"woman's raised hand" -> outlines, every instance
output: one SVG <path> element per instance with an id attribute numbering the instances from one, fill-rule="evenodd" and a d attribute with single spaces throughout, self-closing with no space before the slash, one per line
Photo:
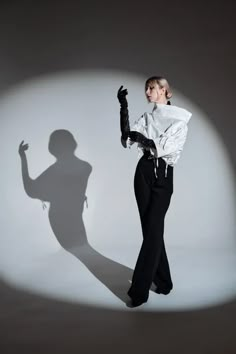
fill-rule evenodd
<path id="1" fill-rule="evenodd" d="M 123 84 L 119 89 L 117 95 L 118 101 L 119 99 L 120 104 L 122 107 L 126 106 L 127 108 L 128 104 L 126 97 L 128 94 L 128 93 L 127 89 L 123 89 Z"/>

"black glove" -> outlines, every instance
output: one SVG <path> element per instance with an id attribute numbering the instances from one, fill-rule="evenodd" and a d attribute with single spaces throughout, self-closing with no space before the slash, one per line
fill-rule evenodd
<path id="1" fill-rule="evenodd" d="M 122 108 L 126 108 L 128 107 L 128 103 L 126 97 L 128 93 L 127 89 L 123 89 L 123 84 L 119 89 L 117 95 L 117 97 L 119 101 Z"/>
<path id="2" fill-rule="evenodd" d="M 121 141 L 123 146 L 126 147 L 126 141 L 128 137 L 128 133 L 130 132 L 129 115 L 128 108 L 128 103 L 126 97 L 126 96 L 128 93 L 127 89 L 123 89 L 122 90 L 123 86 L 121 86 L 118 91 L 117 96 L 121 106 L 120 109 L 120 121 L 121 137 Z"/>
<path id="3" fill-rule="evenodd" d="M 131 141 L 139 143 L 144 147 L 147 148 L 156 148 L 154 141 L 151 139 L 146 138 L 144 135 L 136 131 L 130 131 L 128 135 L 131 140 Z"/>

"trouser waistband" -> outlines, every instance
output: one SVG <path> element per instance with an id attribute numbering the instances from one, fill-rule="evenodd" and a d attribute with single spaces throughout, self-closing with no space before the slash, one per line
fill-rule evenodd
<path id="1" fill-rule="evenodd" d="M 151 154 L 149 150 L 144 150 L 143 153 L 144 157 L 150 160 L 153 160 L 154 170 L 155 177 L 158 178 L 157 170 L 159 165 L 159 160 L 160 160 L 164 161 L 165 165 L 166 163 L 165 170 L 165 177 L 167 178 L 168 169 L 168 165 L 161 157 L 158 158 Z"/>

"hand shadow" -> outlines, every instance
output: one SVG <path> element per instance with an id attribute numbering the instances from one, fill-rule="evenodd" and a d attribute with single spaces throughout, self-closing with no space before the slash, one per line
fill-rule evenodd
<path id="1" fill-rule="evenodd" d="M 50 166 L 40 175 L 34 180 L 29 177 L 27 161 L 25 152 L 28 148 L 28 146 L 20 144 L 21 152 L 19 148 L 22 161 L 22 175 L 25 192 L 31 197 L 50 202 L 49 213 L 48 211 L 50 225 L 59 243 L 64 249 L 72 254 L 79 259 L 96 278 L 101 282 L 115 295 L 121 300 L 126 303 L 128 298 L 127 289 L 130 285 L 129 281 L 132 277 L 132 270 L 127 267 L 104 256 L 94 249 L 89 243 L 87 237 L 82 215 L 85 201 L 86 201 L 86 190 L 88 181 L 92 168 L 89 163 L 80 159 L 74 154 L 77 144 L 72 134 L 66 130 L 56 130 L 50 135 L 49 144 L 49 152 L 56 157 L 56 162 Z"/>

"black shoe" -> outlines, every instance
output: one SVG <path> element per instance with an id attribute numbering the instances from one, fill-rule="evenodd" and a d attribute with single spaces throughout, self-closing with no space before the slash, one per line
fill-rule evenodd
<path id="1" fill-rule="evenodd" d="M 137 307 L 142 305 L 142 304 L 147 302 L 147 300 L 141 300 L 131 299 L 130 302 L 127 303 L 127 306 L 132 308 Z"/>
<path id="2" fill-rule="evenodd" d="M 167 289 L 169 288 L 161 288 L 157 286 L 155 291 L 157 294 L 161 294 L 168 295 L 172 289 L 172 288 Z"/>

